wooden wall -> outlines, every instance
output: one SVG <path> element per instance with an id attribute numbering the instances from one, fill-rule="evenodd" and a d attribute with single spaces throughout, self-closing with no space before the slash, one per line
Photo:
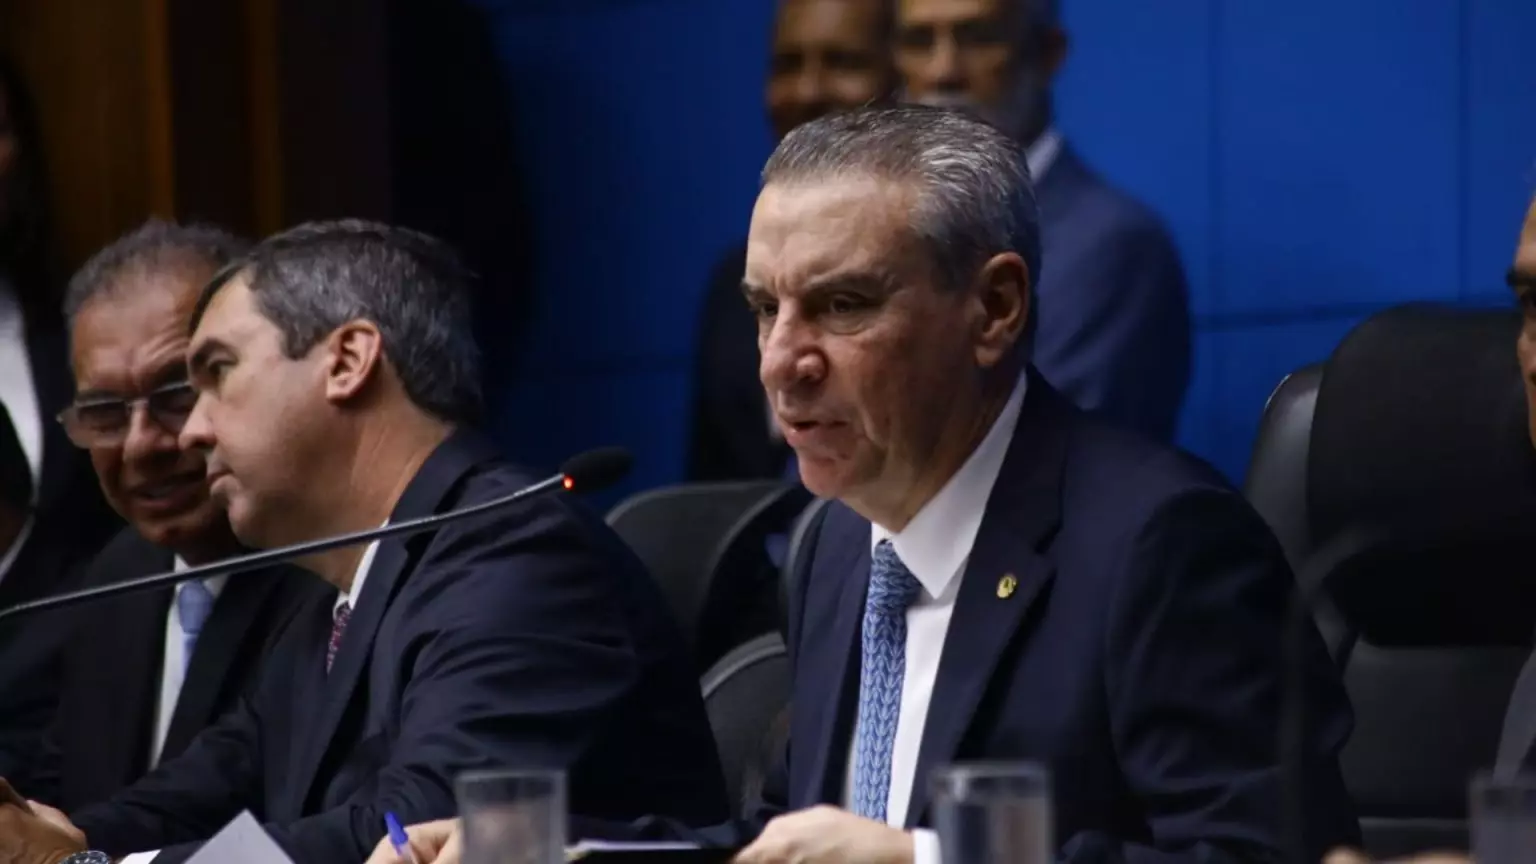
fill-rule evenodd
<path id="1" fill-rule="evenodd" d="M 149 216 L 210 220 L 258 236 L 308 218 L 347 215 L 387 218 L 390 211 L 384 0 L 315 3 L 289 0 L 0 0 L 0 50 L 14 56 L 28 77 L 39 104 L 55 212 L 55 233 L 63 264 L 72 269 L 97 248 Z"/>

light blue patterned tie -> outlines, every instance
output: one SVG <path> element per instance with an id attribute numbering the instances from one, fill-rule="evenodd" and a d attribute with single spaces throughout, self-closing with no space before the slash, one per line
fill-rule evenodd
<path id="1" fill-rule="evenodd" d="M 877 821 L 886 822 L 893 746 L 899 716 L 905 668 L 906 612 L 921 591 L 921 585 L 901 561 L 890 541 L 877 543 L 872 559 L 871 574 L 863 621 L 859 700 L 854 752 L 853 813 Z"/>
<path id="2" fill-rule="evenodd" d="M 202 581 L 194 580 L 182 584 L 176 595 L 176 604 L 178 617 L 184 636 L 184 670 L 190 664 L 198 637 L 214 606 L 215 598 L 209 589 Z"/>

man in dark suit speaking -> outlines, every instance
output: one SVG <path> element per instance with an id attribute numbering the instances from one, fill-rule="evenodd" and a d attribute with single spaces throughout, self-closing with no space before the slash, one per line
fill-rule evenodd
<path id="1" fill-rule="evenodd" d="M 73 829 L 55 812 L 30 817 L 14 806 L 0 806 L 0 860 L 47 862 L 60 845 L 164 864 L 183 859 L 242 809 L 250 808 L 298 864 L 362 861 L 383 834 L 386 811 L 413 822 L 453 814 L 452 779 L 466 769 L 557 768 L 567 772 L 569 805 L 577 813 L 622 820 L 658 809 L 698 825 L 726 817 L 723 784 L 689 655 L 656 589 L 616 536 L 571 497 L 545 497 L 423 535 L 337 550 L 301 562 L 335 588 L 297 613 L 252 694 L 180 755 L 111 801 L 73 813 Z M 209 283 L 194 321 L 189 366 L 200 397 L 182 432 L 183 443 L 205 451 L 212 490 L 241 541 L 261 549 L 371 527 L 497 498 L 539 478 L 507 465 L 471 428 L 482 412 L 476 352 L 470 336 L 467 279 L 453 255 L 430 237 L 369 223 L 345 222 L 302 226 L 267 240 Z"/>
<path id="2" fill-rule="evenodd" d="M 806 535 L 788 618 L 793 678 L 787 768 L 769 781 L 758 818 L 691 836 L 728 845 L 756 838 L 739 856 L 740 864 L 938 861 L 926 780 L 936 767 L 961 760 L 1034 761 L 1051 769 L 1059 860 L 1073 864 L 1231 864 L 1282 858 L 1280 728 L 1284 633 L 1295 582 L 1277 543 L 1257 514 L 1207 466 L 1170 448 L 1103 423 L 1071 406 L 1031 365 L 1033 279 L 1041 260 L 1034 196 L 1016 142 L 959 112 L 911 106 L 830 115 L 791 132 L 767 163 L 751 226 L 743 291 L 757 318 L 763 384 L 808 489 L 833 502 Z M 1359 834 L 1336 760 L 1353 722 L 1337 671 L 1314 629 L 1305 644 L 1306 703 L 1317 711 L 1304 750 L 1307 845 L 1316 855 Z M 641 831 L 676 835 L 675 826 L 648 820 Z M 422 826 L 422 840 L 447 837 L 441 826 Z"/>

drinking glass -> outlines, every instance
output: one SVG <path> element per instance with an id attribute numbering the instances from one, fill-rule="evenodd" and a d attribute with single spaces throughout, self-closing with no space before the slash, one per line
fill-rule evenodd
<path id="1" fill-rule="evenodd" d="M 559 771 L 488 771 L 464 773 L 456 783 L 457 803 L 463 826 L 463 864 L 563 864 L 565 857 L 566 827 L 566 783 L 564 773 Z"/>
<path id="2" fill-rule="evenodd" d="M 1473 859 L 1480 864 L 1524 864 L 1536 859 L 1536 775 L 1526 773 L 1498 774 L 1483 772 L 1475 776 L 1470 789 L 1469 810 L 1471 822 L 1471 842 Z"/>
<path id="3" fill-rule="evenodd" d="M 1022 762 L 960 763 L 934 771 L 931 782 L 934 822 L 939 839 L 942 861 L 978 864 L 1051 864 L 1055 857 L 1053 814 L 1049 772 L 1038 764 Z"/>

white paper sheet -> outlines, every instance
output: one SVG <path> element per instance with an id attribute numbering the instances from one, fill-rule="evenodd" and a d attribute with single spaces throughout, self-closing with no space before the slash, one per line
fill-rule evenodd
<path id="1" fill-rule="evenodd" d="M 244 811 L 202 846 L 195 855 L 188 860 L 187 864 L 294 864 L 291 860 L 265 831 L 249 811 Z"/>

